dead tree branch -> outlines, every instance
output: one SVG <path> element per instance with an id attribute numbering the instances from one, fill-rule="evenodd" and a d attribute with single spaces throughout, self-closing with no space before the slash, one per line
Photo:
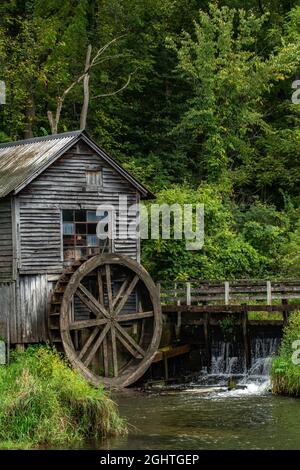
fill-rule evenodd
<path id="1" fill-rule="evenodd" d="M 103 94 L 100 94 L 92 97 L 92 99 L 96 99 L 102 97 L 106 97 L 115 95 L 123 91 L 123 90 L 127 88 L 130 83 L 133 74 L 134 73 L 130 74 L 126 83 L 122 87 L 115 91 Z"/>
<path id="2" fill-rule="evenodd" d="M 80 128 L 83 129 L 86 127 L 86 123 L 89 104 L 90 99 L 89 88 L 90 71 L 92 68 L 105 61 L 118 56 L 117 54 L 101 58 L 102 54 L 111 46 L 126 35 L 122 35 L 114 38 L 103 46 L 96 52 L 95 56 L 91 59 L 92 46 L 88 45 L 86 56 L 85 65 L 83 73 L 72 82 L 69 87 L 65 89 L 61 96 L 57 96 L 57 101 L 55 114 L 55 118 L 51 110 L 46 111 L 52 134 L 57 134 L 63 104 L 66 97 L 74 87 L 83 81 L 83 88 L 84 96 L 80 119 Z M 96 97 L 105 96 L 109 96 L 120 92 L 127 87 L 131 79 L 131 74 L 126 84 L 117 91 L 110 94 L 99 95 Z"/>

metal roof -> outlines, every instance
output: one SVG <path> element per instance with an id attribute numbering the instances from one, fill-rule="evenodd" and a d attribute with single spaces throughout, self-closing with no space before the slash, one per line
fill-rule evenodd
<path id="1" fill-rule="evenodd" d="M 44 171 L 58 158 L 64 153 L 80 139 L 84 140 L 88 144 L 110 165 L 119 173 L 141 192 L 144 197 L 154 197 L 152 193 L 149 191 L 105 152 L 94 142 L 90 138 L 85 131 L 74 131 L 65 133 L 0 144 L 0 198 L 4 197 L 13 191 L 16 193 L 25 187 L 40 174 Z"/>

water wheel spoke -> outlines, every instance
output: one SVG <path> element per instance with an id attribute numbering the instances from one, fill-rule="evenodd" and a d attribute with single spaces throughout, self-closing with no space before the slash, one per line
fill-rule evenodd
<path id="1" fill-rule="evenodd" d="M 139 345 L 126 331 L 122 326 L 117 323 L 115 323 L 115 326 L 118 331 L 123 336 L 124 342 L 126 338 L 128 343 L 136 349 L 142 356 L 143 357 L 145 356 L 145 352 Z"/>
<path id="2" fill-rule="evenodd" d="M 110 324 L 106 324 L 100 335 L 92 347 L 88 355 L 83 361 L 86 367 L 87 366 L 88 366 L 92 360 L 102 343 L 110 328 Z"/>
<path id="3" fill-rule="evenodd" d="M 136 358 L 141 358 L 144 357 L 133 348 L 130 345 L 121 335 L 117 330 L 116 332 L 116 336 L 117 338 L 121 343 L 131 354 L 133 356 Z"/>
<path id="4" fill-rule="evenodd" d="M 108 264 L 105 265 L 106 277 L 106 283 L 108 298 L 109 312 L 112 313 L 113 309 L 113 298 L 111 280 L 111 274 L 110 265 Z"/>
<path id="5" fill-rule="evenodd" d="M 108 320 L 105 318 L 98 318 L 96 319 L 92 319 L 79 321 L 75 321 L 71 323 L 70 322 L 69 329 L 72 330 L 79 330 L 92 327 L 94 326 L 98 326 L 106 324 Z"/>
<path id="6" fill-rule="evenodd" d="M 104 307 L 104 292 L 103 287 L 102 274 L 100 269 L 98 272 L 98 281 L 99 299 L 99 303 L 103 305 Z"/>
<path id="7" fill-rule="evenodd" d="M 154 316 L 154 312 L 152 311 L 149 311 L 145 312 L 139 312 L 131 314 L 125 314 L 119 315 L 118 320 L 118 322 L 129 321 L 140 320 L 140 319 L 142 320 L 146 318 L 150 318 Z"/>
<path id="8" fill-rule="evenodd" d="M 109 318 L 109 314 L 103 305 L 101 305 L 93 295 L 88 291 L 84 285 L 80 283 L 76 292 L 76 294 L 80 299 L 96 316 L 100 316 L 101 313 L 104 317 L 105 317 Z"/>
<path id="9" fill-rule="evenodd" d="M 115 310 L 115 316 L 116 316 L 121 312 L 127 301 L 132 292 L 137 284 L 139 280 L 139 276 L 137 275 L 135 275 L 125 293 L 122 299 Z"/>
<path id="10" fill-rule="evenodd" d="M 78 358 L 81 360 L 84 356 L 89 348 L 96 337 L 101 328 L 97 327 L 96 327 L 91 334 L 85 343 L 83 347 L 78 355 Z"/>
<path id="11" fill-rule="evenodd" d="M 121 297 L 124 293 L 126 289 L 129 284 L 129 279 L 125 279 L 125 280 L 122 284 L 117 294 L 117 295 L 113 301 L 113 308 L 115 308 Z"/>
<path id="12" fill-rule="evenodd" d="M 105 336 L 103 340 L 102 347 L 103 362 L 104 370 L 104 376 L 107 377 L 109 376 L 109 368 L 108 353 L 108 349 L 107 336 Z M 99 301 L 103 306 L 105 305 L 104 298 L 104 292 L 102 276 L 101 268 L 98 272 L 98 283 L 99 297 Z"/>
<path id="13" fill-rule="evenodd" d="M 111 332 L 112 350 L 113 363 L 114 375 L 116 377 L 118 377 L 118 363 L 117 354 L 116 335 L 116 331 L 114 326 L 111 327 Z"/>
<path id="14" fill-rule="evenodd" d="M 92 384 L 96 386 L 102 383 L 110 387 L 120 387 L 127 386 L 135 382 L 148 368 L 154 353 L 159 345 L 162 325 L 160 301 L 157 288 L 144 268 L 131 258 L 124 255 L 107 253 L 91 257 L 82 263 L 76 263 L 76 267 L 66 279 L 62 276 L 63 284 L 67 283 L 63 291 L 59 279 L 58 290 L 63 294 L 59 318 L 59 331 L 65 351 L 72 365 Z M 57 318 L 51 318 L 50 326 L 57 337 Z M 57 304 L 55 296 L 53 306 Z"/>
<path id="15" fill-rule="evenodd" d="M 108 354 L 108 350 L 107 337 L 106 335 L 103 341 L 102 347 L 103 357 L 104 373 L 105 377 L 108 377 L 109 375 L 109 369 Z"/>

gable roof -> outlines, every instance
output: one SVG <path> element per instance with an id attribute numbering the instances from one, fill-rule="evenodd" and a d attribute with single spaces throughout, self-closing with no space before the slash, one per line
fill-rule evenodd
<path id="1" fill-rule="evenodd" d="M 69 149 L 80 140 L 84 141 L 110 166 L 140 192 L 143 198 L 153 198 L 154 196 L 151 192 L 140 183 L 127 171 L 122 167 L 109 155 L 103 150 L 90 138 L 84 130 L 40 137 L 19 141 L 0 144 L 0 198 L 7 196 L 10 192 L 18 193 L 43 172 Z"/>

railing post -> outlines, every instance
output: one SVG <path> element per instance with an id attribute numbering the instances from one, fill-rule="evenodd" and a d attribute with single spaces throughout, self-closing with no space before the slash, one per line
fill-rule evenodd
<path id="1" fill-rule="evenodd" d="M 192 305 L 191 304 L 191 284 L 192 283 L 188 282 L 186 284 L 186 301 L 188 306 Z"/>
<path id="2" fill-rule="evenodd" d="M 282 313 L 283 317 L 283 323 L 284 327 L 287 326 L 289 317 L 289 312 L 287 308 L 285 311 L 284 309 Z M 284 299 L 286 298 L 282 299 L 282 305 L 283 305 L 287 306 L 288 304 L 288 299 Z"/>
<path id="3" fill-rule="evenodd" d="M 159 281 L 157 284 L 158 293 L 160 301 L 161 301 L 161 284 Z"/>
<path id="4" fill-rule="evenodd" d="M 177 323 L 175 328 L 176 336 L 177 339 L 180 339 L 181 323 L 181 313 L 179 310 L 177 313 Z M 177 284 L 176 281 L 174 286 L 175 288 L 175 299 L 177 296 Z M 181 303 L 180 300 L 177 300 L 177 306 L 180 306 Z"/>
<path id="5" fill-rule="evenodd" d="M 272 303 L 272 292 L 271 281 L 267 281 L 267 305 L 271 305 Z"/>
<path id="6" fill-rule="evenodd" d="M 229 282 L 227 281 L 226 280 L 224 284 L 225 296 L 225 305 L 229 305 L 230 293 L 229 286 Z"/>

